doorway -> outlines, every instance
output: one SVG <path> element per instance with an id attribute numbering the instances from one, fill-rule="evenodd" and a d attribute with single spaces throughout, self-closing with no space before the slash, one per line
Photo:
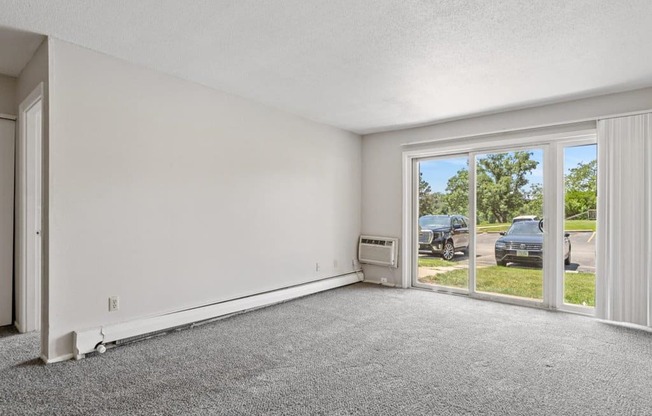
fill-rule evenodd
<path id="1" fill-rule="evenodd" d="M 13 245 L 14 225 L 14 170 L 15 148 L 15 121 L 3 115 L 0 119 L 0 328 L 12 324 L 13 304 L 13 289 L 13 261 L 14 249 Z"/>
<path id="2" fill-rule="evenodd" d="M 405 258 L 411 261 L 404 270 L 404 286 L 413 286 L 515 304 L 593 314 L 595 301 L 595 268 L 596 192 L 595 179 L 597 175 L 595 131 L 577 133 L 495 140 L 490 143 L 479 141 L 457 145 L 447 143 L 438 149 L 408 151 L 404 153 L 404 183 L 409 184 L 404 190 L 404 220 Z"/>
<path id="3" fill-rule="evenodd" d="M 44 87 L 42 82 L 19 106 L 19 122 L 16 158 L 16 212 L 15 235 L 15 269 L 16 279 L 15 294 L 16 302 L 15 325 L 19 332 L 29 332 L 41 330 L 42 238 L 42 166 L 43 102 Z"/>
<path id="4" fill-rule="evenodd" d="M 468 293 L 469 269 L 469 250 L 471 242 L 469 232 L 468 155 L 453 155 L 449 156 L 418 160 L 419 179 L 418 216 L 419 238 L 417 276 L 415 285 L 456 293 Z"/>
<path id="5" fill-rule="evenodd" d="M 544 245 L 547 235 L 544 230 L 544 148 L 538 147 L 515 150 L 504 150 L 472 155 L 475 167 L 476 187 L 475 191 L 476 251 L 476 292 L 488 295 L 508 297 L 541 303 L 543 299 Z"/>

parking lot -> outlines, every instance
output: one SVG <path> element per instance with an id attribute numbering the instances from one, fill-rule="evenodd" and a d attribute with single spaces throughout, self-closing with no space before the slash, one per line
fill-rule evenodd
<path id="1" fill-rule="evenodd" d="M 595 236 L 593 232 L 571 232 L 569 237 L 571 244 L 571 264 L 565 267 L 567 271 L 573 271 L 595 273 Z M 478 266 L 491 266 L 496 265 L 494 250 L 495 242 L 500 237 L 500 233 L 483 233 L 477 235 L 476 242 L 477 245 L 476 262 Z M 468 265 L 468 257 L 464 255 L 461 252 L 456 254 L 454 262 L 461 266 Z"/>

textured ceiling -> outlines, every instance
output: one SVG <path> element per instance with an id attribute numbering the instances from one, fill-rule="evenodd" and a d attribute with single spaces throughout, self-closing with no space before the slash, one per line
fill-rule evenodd
<path id="1" fill-rule="evenodd" d="M 36 51 L 45 37 L 32 33 L 5 28 L 0 26 L 0 74 L 17 77 Z M 2 19 L 2 6 L 0 6 L 0 22 Z M 0 5 L 4 4 L 0 0 Z"/>
<path id="2" fill-rule="evenodd" d="M 41 0 L 0 0 L 0 24 L 53 36 L 136 63 L 352 131 L 363 132 L 379 131 L 496 111 L 632 89 L 652 85 L 652 1 L 648 0 L 422 0 L 276 0 L 190 1 L 168 0 Z"/>

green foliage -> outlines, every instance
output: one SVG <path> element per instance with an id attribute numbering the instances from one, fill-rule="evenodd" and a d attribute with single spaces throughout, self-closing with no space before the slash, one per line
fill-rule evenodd
<path id="1" fill-rule="evenodd" d="M 564 223 L 564 230 L 569 231 L 596 231 L 596 220 L 566 220 Z M 499 232 L 508 230 L 512 223 L 492 223 L 484 222 L 478 224 L 477 230 L 480 234 L 480 232 Z"/>
<path id="2" fill-rule="evenodd" d="M 445 195 L 439 192 L 432 192 L 430 185 L 422 177 L 422 173 L 420 173 L 419 196 L 419 216 L 427 215 L 448 214 L 457 214 L 457 211 L 453 212 L 447 205 L 445 199 Z"/>
<path id="3" fill-rule="evenodd" d="M 476 168 L 478 184 L 477 206 L 479 214 L 486 220 L 493 222 L 508 222 L 522 211 L 528 199 L 526 188 L 529 182 L 526 176 L 532 172 L 537 166 L 538 162 L 531 159 L 532 153 L 520 151 L 519 152 L 490 154 L 483 158 L 478 160 Z"/>
<path id="4" fill-rule="evenodd" d="M 469 174 L 468 169 L 465 168 L 458 170 L 457 174 L 449 179 L 447 183 L 446 193 L 443 198 L 448 211 L 447 213 L 464 215 L 468 217 L 469 195 Z"/>
<path id="5" fill-rule="evenodd" d="M 419 267 L 447 267 L 454 266 L 456 263 L 452 261 L 447 261 L 442 258 L 438 257 L 418 257 L 418 263 Z"/>
<path id="6" fill-rule="evenodd" d="M 565 178 L 565 203 L 566 217 L 574 216 L 596 208 L 597 204 L 597 161 L 593 160 L 587 163 L 580 163 L 567 174 Z"/>
<path id="7" fill-rule="evenodd" d="M 427 181 L 422 178 L 422 174 L 420 171 L 419 178 L 419 216 L 428 215 L 434 213 L 436 208 L 436 198 L 432 191 L 430 186 Z"/>
<path id="8" fill-rule="evenodd" d="M 531 152 L 515 152 L 488 155 L 478 161 L 477 171 L 478 185 L 478 216 L 481 221 L 492 222 L 509 222 L 514 216 L 524 214 L 542 215 L 543 201 L 542 191 L 540 185 L 534 185 L 528 189 L 529 181 L 525 178 L 537 167 L 538 163 L 531 159 Z M 468 216 L 469 170 L 465 168 L 460 170 L 448 180 L 446 193 L 443 197 L 443 207 L 436 213 L 449 214 L 460 214 Z"/>
<path id="9" fill-rule="evenodd" d="M 491 266 L 477 269 L 477 275 L 476 290 L 483 292 L 496 293 L 527 298 L 542 299 L 543 279 L 541 269 L 528 268 Z M 566 303 L 589 306 L 595 306 L 595 275 L 591 273 L 565 273 L 564 298 Z M 468 287 L 468 269 L 457 269 L 452 271 L 424 277 L 418 280 L 423 283 L 430 283 L 444 286 L 464 288 Z"/>
<path id="10" fill-rule="evenodd" d="M 570 304 L 586 306 L 595 306 L 595 275 L 590 273 L 565 273 L 564 292 L 564 302 Z"/>
<path id="11" fill-rule="evenodd" d="M 532 184 L 529 191 L 526 192 L 526 201 L 523 207 L 517 215 L 537 215 L 542 218 L 543 216 L 543 192 L 541 184 Z"/>
<path id="12" fill-rule="evenodd" d="M 538 162 L 531 159 L 532 152 L 518 151 L 518 152 L 490 154 L 477 161 L 477 200 L 478 220 L 482 223 L 509 223 L 517 215 L 534 215 L 543 216 L 543 192 L 541 184 L 529 184 L 527 177 L 538 167 Z M 468 216 L 469 194 L 469 168 L 462 168 L 448 180 L 445 194 L 433 192 L 430 186 L 420 175 L 419 194 L 419 215 L 438 214 L 460 214 Z M 597 180 L 597 162 L 594 160 L 587 163 L 580 163 L 570 171 L 566 178 L 565 204 L 567 217 L 582 213 L 596 208 Z"/>
<path id="13" fill-rule="evenodd" d="M 597 227 L 596 226 L 596 220 L 565 220 L 564 230 L 571 231 L 596 231 Z"/>
<path id="14" fill-rule="evenodd" d="M 597 160 L 593 160 L 585 164 L 581 162 L 574 168 L 571 168 L 568 175 L 566 175 L 566 191 L 577 191 L 597 193 Z"/>

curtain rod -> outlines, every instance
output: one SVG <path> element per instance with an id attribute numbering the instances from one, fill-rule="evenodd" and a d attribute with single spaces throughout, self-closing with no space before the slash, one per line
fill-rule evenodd
<path id="1" fill-rule="evenodd" d="M 605 120 L 624 117 L 634 116 L 639 115 L 650 114 L 652 113 L 652 109 L 648 109 L 650 110 L 644 110 L 626 113 L 619 114 L 602 117 L 596 119 L 597 121 L 601 120 Z"/>
<path id="2" fill-rule="evenodd" d="M 0 113 L 0 119 L 3 119 L 12 121 L 16 121 L 17 117 L 13 115 Z"/>

